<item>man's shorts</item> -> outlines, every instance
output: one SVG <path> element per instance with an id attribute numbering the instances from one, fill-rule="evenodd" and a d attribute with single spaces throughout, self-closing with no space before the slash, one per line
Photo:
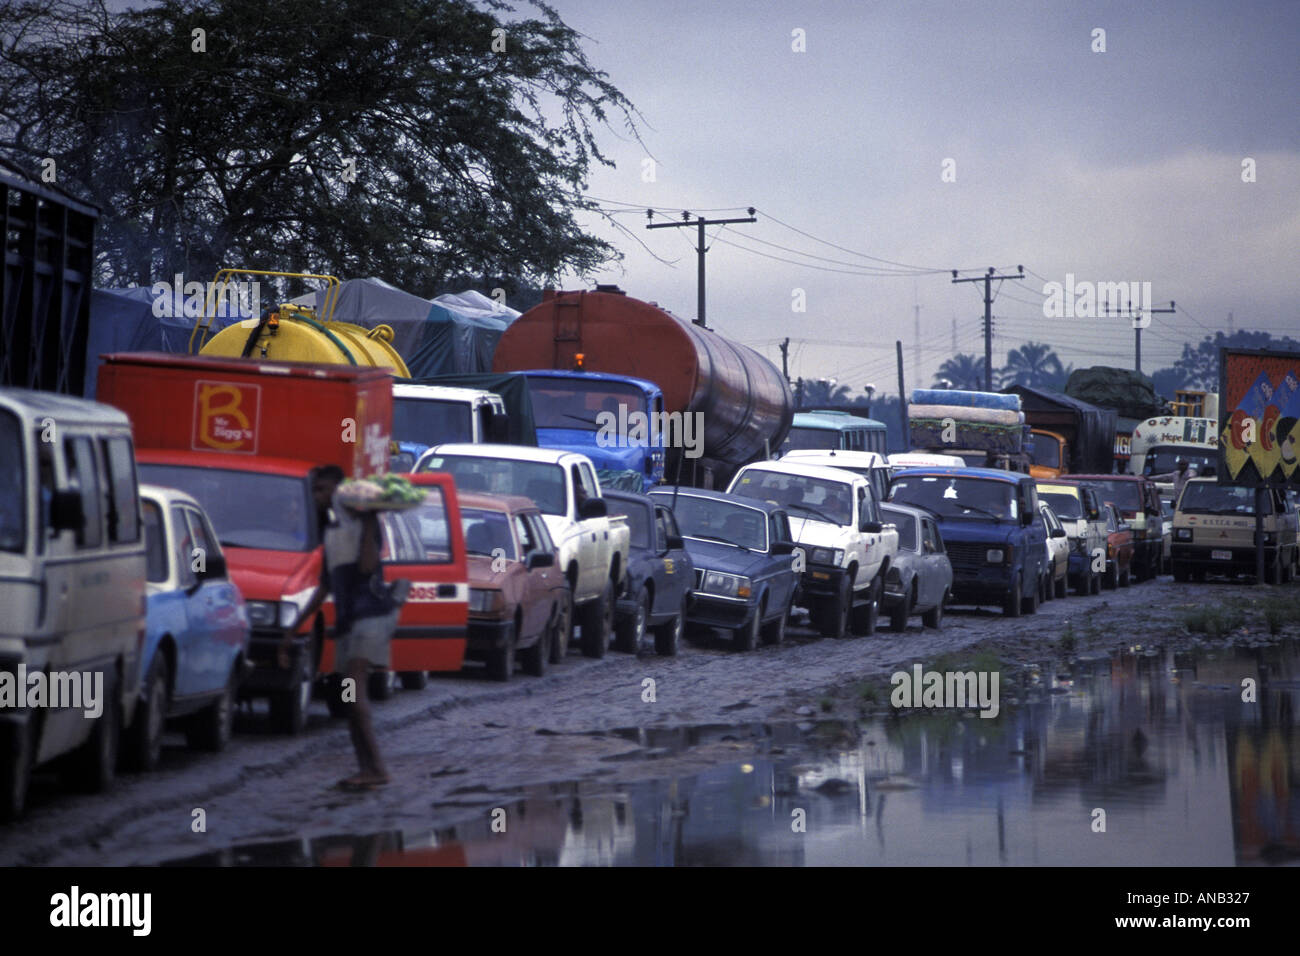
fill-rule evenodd
<path id="1" fill-rule="evenodd" d="M 364 659 L 373 667 L 389 668 L 391 658 L 391 642 L 400 612 L 400 607 L 385 615 L 355 619 L 348 634 L 339 637 L 336 655 L 336 670 L 340 673 L 345 673 L 354 659 Z"/>

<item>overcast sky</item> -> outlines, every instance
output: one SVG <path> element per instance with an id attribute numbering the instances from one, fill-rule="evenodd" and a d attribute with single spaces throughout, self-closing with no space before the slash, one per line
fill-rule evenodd
<path id="1" fill-rule="evenodd" d="M 934 270 L 1026 267 L 1026 280 L 1004 283 L 996 303 L 995 366 L 1027 338 L 1047 342 L 1074 365 L 1133 363 L 1132 333 L 1126 319 L 1046 319 L 1042 310 L 1043 281 L 1149 281 L 1157 308 L 1173 299 L 1189 314 L 1157 315 L 1143 339 L 1143 370 L 1166 366 L 1207 328 L 1254 328 L 1300 333 L 1297 281 L 1300 245 L 1300 2 L 1156 2 L 796 2 L 721 0 L 627 3 L 608 0 L 551 0 L 565 22 L 588 36 L 587 55 L 642 111 L 644 146 L 606 130 L 600 141 L 618 168 L 594 171 L 588 192 L 603 200 L 731 217 L 756 206 L 759 223 L 709 229 L 708 325 L 781 361 L 775 342 L 791 336 L 791 376 L 834 377 L 844 384 L 896 393 L 894 339 L 905 342 L 907 388 L 913 388 L 914 306 L 920 304 L 921 379 L 926 386 L 951 348 L 954 317 L 958 350 L 981 354 L 982 285 L 953 285 L 947 272 L 902 277 L 846 274 L 881 265 L 854 252 Z M 627 254 L 623 264 L 595 278 L 692 318 L 696 309 L 695 229 L 646 230 L 643 211 L 616 216 L 636 239 L 595 218 L 587 224 Z M 1241 181 L 1245 158 L 1255 160 L 1257 182 Z M 806 295 L 806 313 L 791 311 L 796 288 Z M 1105 30 L 1105 53 L 1092 52 L 1097 28 Z M 795 29 L 804 31 L 806 52 L 793 51 Z M 655 159 L 654 182 L 644 182 L 646 156 Z M 950 158 L 956 182 L 940 177 Z"/>

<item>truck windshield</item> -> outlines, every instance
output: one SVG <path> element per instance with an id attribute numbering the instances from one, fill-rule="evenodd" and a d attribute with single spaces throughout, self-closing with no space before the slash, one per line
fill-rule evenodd
<path id="1" fill-rule="evenodd" d="M 19 419 L 10 412 L 0 412 L 0 551 L 19 552 L 25 550 L 25 531 L 27 503 L 25 491 L 23 446 Z"/>
<path id="2" fill-rule="evenodd" d="M 491 557 L 497 556 L 497 552 L 508 560 L 519 560 L 511 533 L 507 515 L 502 512 L 467 508 L 461 511 L 461 518 L 467 552 L 472 555 Z"/>
<path id="3" fill-rule="evenodd" d="M 563 515 L 567 514 L 564 470 L 558 465 L 549 463 L 464 455 L 443 455 L 424 458 L 418 470 L 445 472 L 452 476 L 459 491 L 477 491 L 500 495 L 517 495 L 532 499 L 544 514 Z"/>
<path id="4" fill-rule="evenodd" d="M 1215 475 L 1217 463 L 1217 456 L 1215 452 L 1198 449 L 1193 450 L 1183 446 L 1165 446 L 1155 448 L 1146 456 L 1143 466 L 1143 475 L 1149 476 L 1176 472 L 1179 459 L 1189 462 L 1189 471 L 1195 469 L 1195 476 L 1207 477 Z"/>
<path id="5" fill-rule="evenodd" d="M 732 493 L 767 501 L 787 507 L 794 516 L 809 518 L 843 526 L 852 523 L 852 488 L 850 484 L 791 474 L 754 469 L 743 472 Z"/>
<path id="6" fill-rule="evenodd" d="M 802 427 L 791 427 L 782 447 L 783 451 L 813 449 L 841 449 L 841 434 L 838 430 Z"/>
<path id="7" fill-rule="evenodd" d="M 1014 487 L 1007 482 L 968 477 L 946 476 L 912 476 L 896 478 L 890 488 L 890 500 L 931 510 L 941 517 L 984 521 L 990 519 L 1012 519 L 1016 517 Z"/>
<path id="8" fill-rule="evenodd" d="M 1071 494 L 1060 492 L 1047 492 L 1040 489 L 1038 493 L 1039 500 L 1047 503 L 1058 518 L 1066 520 L 1081 520 L 1083 516 L 1081 502 L 1079 498 Z"/>
<path id="9" fill-rule="evenodd" d="M 760 510 L 726 502 L 679 493 L 673 508 L 682 536 L 700 540 L 726 543 L 756 551 L 767 551 L 767 522 L 765 514 Z M 672 504 L 672 494 L 659 494 L 664 504 Z"/>
<path id="10" fill-rule="evenodd" d="M 393 403 L 393 439 L 427 445 L 458 442 L 470 442 L 474 440 L 471 419 L 471 410 L 468 403 L 443 400 L 429 400 L 412 397 L 395 397 Z"/>
<path id="11" fill-rule="evenodd" d="M 614 426 L 633 412 L 643 413 L 647 411 L 646 397 L 640 389 L 633 386 L 596 379 L 535 377 L 529 377 L 528 383 L 536 428 L 574 429 L 596 431 L 603 425 L 597 416 L 604 412 L 612 413 Z"/>
<path id="12" fill-rule="evenodd" d="M 1139 483 L 1135 481 L 1108 481 L 1097 480 L 1088 482 L 1089 486 L 1097 489 L 1103 502 L 1112 502 L 1123 512 L 1134 513 L 1142 510 L 1142 504 Z"/>
<path id="13" fill-rule="evenodd" d="M 308 551 L 317 544 L 316 516 L 307 478 L 247 471 L 141 463 L 138 468 L 143 482 L 179 489 L 195 498 L 207 513 L 222 545 L 228 547 L 283 551 Z"/>
<path id="14" fill-rule="evenodd" d="M 1059 469 L 1061 465 L 1060 452 L 1060 444 L 1055 438 L 1045 435 L 1033 434 L 1033 444 L 1032 459 L 1035 464 L 1040 466 Z"/>
<path id="15" fill-rule="evenodd" d="M 1213 482 L 1189 482 L 1184 488 L 1177 507 L 1178 511 L 1186 513 L 1255 515 L 1254 489 L 1225 486 L 1220 486 Z M 1272 514 L 1271 496 L 1266 496 L 1265 515 Z"/>

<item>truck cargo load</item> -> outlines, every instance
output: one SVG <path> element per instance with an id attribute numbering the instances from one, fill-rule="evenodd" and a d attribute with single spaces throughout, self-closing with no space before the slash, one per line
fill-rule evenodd
<path id="1" fill-rule="evenodd" d="M 1072 473 L 1109 473 L 1113 471 L 1116 413 L 1113 409 L 1103 409 L 1064 394 L 1020 385 L 1014 385 L 1004 390 L 1005 394 L 1019 396 L 1027 425 L 1041 433 L 1034 438 L 1034 456 L 1038 467 L 1047 469 L 1048 473 L 1037 473 L 1036 477 L 1051 477 Z M 1052 447 L 1048 439 L 1056 439 L 1056 448 L 1052 453 L 1054 464 L 1046 465 L 1041 460 L 1044 452 Z"/>
<path id="2" fill-rule="evenodd" d="M 955 390 L 916 389 L 908 406 L 910 450 L 962 456 L 969 464 L 982 465 L 986 462 L 978 460 L 982 454 L 985 460 L 994 461 L 1003 456 L 1013 458 L 1024 454 L 1026 428 L 1018 396 L 1005 394 Z"/>

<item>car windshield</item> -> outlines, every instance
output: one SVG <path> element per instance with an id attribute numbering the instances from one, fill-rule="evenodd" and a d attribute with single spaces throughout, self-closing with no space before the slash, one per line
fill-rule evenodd
<path id="1" fill-rule="evenodd" d="M 575 429 L 593 431 L 599 430 L 604 422 L 597 417 L 604 413 L 612 414 L 611 426 L 616 427 L 619 420 L 634 412 L 643 413 L 647 411 L 646 397 L 640 389 L 634 386 L 599 379 L 557 378 L 546 376 L 528 376 L 528 385 L 536 428 Z"/>
<path id="2" fill-rule="evenodd" d="M 731 493 L 767 501 L 786 507 L 792 512 L 791 517 L 804 517 L 844 526 L 852 523 L 852 484 L 760 469 L 750 469 L 743 472 Z"/>
<path id="3" fill-rule="evenodd" d="M 0 551 L 21 552 L 25 547 L 26 502 L 24 474 L 24 457 L 19 419 L 10 412 L 0 412 Z"/>
<path id="4" fill-rule="evenodd" d="M 767 551 L 767 522 L 765 513 L 761 510 L 714 499 L 679 493 L 674 506 L 670 492 L 655 495 L 673 508 L 682 536 L 696 539 L 726 543 L 756 551 Z"/>
<path id="5" fill-rule="evenodd" d="M 139 467 L 142 482 L 179 489 L 196 499 L 208 515 L 222 546 L 265 550 L 305 551 L 315 547 L 317 540 L 316 516 L 307 478 L 246 471 L 142 463 Z"/>
<path id="6" fill-rule="evenodd" d="M 1178 503 L 1178 510 L 1187 513 L 1255 515 L 1254 501 L 1255 495 L 1254 489 L 1225 486 L 1221 486 L 1214 482 L 1187 482 Z M 1272 514 L 1271 496 L 1266 496 L 1265 515 Z"/>
<path id="7" fill-rule="evenodd" d="M 944 518 L 952 519 L 989 520 L 1014 519 L 1017 515 L 1014 487 L 1009 482 L 964 476 L 911 476 L 896 478 L 891 486 L 889 500 L 927 509 Z"/>
<path id="8" fill-rule="evenodd" d="M 479 491 L 499 495 L 517 495 L 532 499 L 544 514 L 563 515 L 567 513 L 565 502 L 565 479 L 563 469 L 557 464 L 480 456 L 456 455 L 440 455 L 423 458 L 417 470 L 446 472 L 452 476 L 459 492 Z"/>
<path id="9" fill-rule="evenodd" d="M 648 549 L 653 547 L 651 539 L 651 507 L 635 502 L 624 502 L 606 496 L 608 515 L 625 515 L 630 531 L 630 542 L 633 547 Z"/>
<path id="10" fill-rule="evenodd" d="M 887 523 L 894 523 L 897 528 L 899 539 L 899 548 L 914 552 L 918 550 L 915 529 L 915 522 L 912 516 L 904 512 L 884 506 L 881 511 L 883 521 Z"/>
<path id="11" fill-rule="evenodd" d="M 462 510 L 461 518 L 468 554 L 489 557 L 501 556 L 509 560 L 517 560 L 517 554 L 510 530 L 508 516 L 502 512 L 467 508 Z"/>
<path id="12" fill-rule="evenodd" d="M 1038 492 L 1039 500 L 1045 502 L 1060 519 L 1067 520 L 1079 520 L 1083 518 L 1082 506 L 1080 498 L 1065 492 L 1053 492 L 1045 491 L 1040 488 Z"/>
<path id="13" fill-rule="evenodd" d="M 1104 502 L 1114 502 L 1121 511 L 1128 512 L 1136 512 L 1142 509 L 1140 487 L 1137 481 L 1099 480 L 1090 480 L 1087 484 L 1098 491 L 1099 495 Z"/>
<path id="14" fill-rule="evenodd" d="M 1179 460 L 1186 460 L 1189 465 L 1189 475 L 1194 472 L 1194 476 L 1209 477 L 1216 474 L 1217 456 L 1214 452 L 1201 450 L 1190 450 L 1184 447 L 1172 446 L 1163 446 L 1152 450 L 1144 460 L 1143 475 L 1149 476 L 1177 472 Z"/>
<path id="15" fill-rule="evenodd" d="M 782 447 L 784 451 L 807 449 L 841 449 L 841 434 L 838 430 L 832 429 L 801 427 L 792 427 L 789 431 L 785 441 Z"/>
<path id="16" fill-rule="evenodd" d="M 457 442 L 469 442 L 473 440 L 470 405 L 466 402 L 394 396 L 393 405 L 393 423 L 392 436 L 394 440 L 430 445 Z"/>

